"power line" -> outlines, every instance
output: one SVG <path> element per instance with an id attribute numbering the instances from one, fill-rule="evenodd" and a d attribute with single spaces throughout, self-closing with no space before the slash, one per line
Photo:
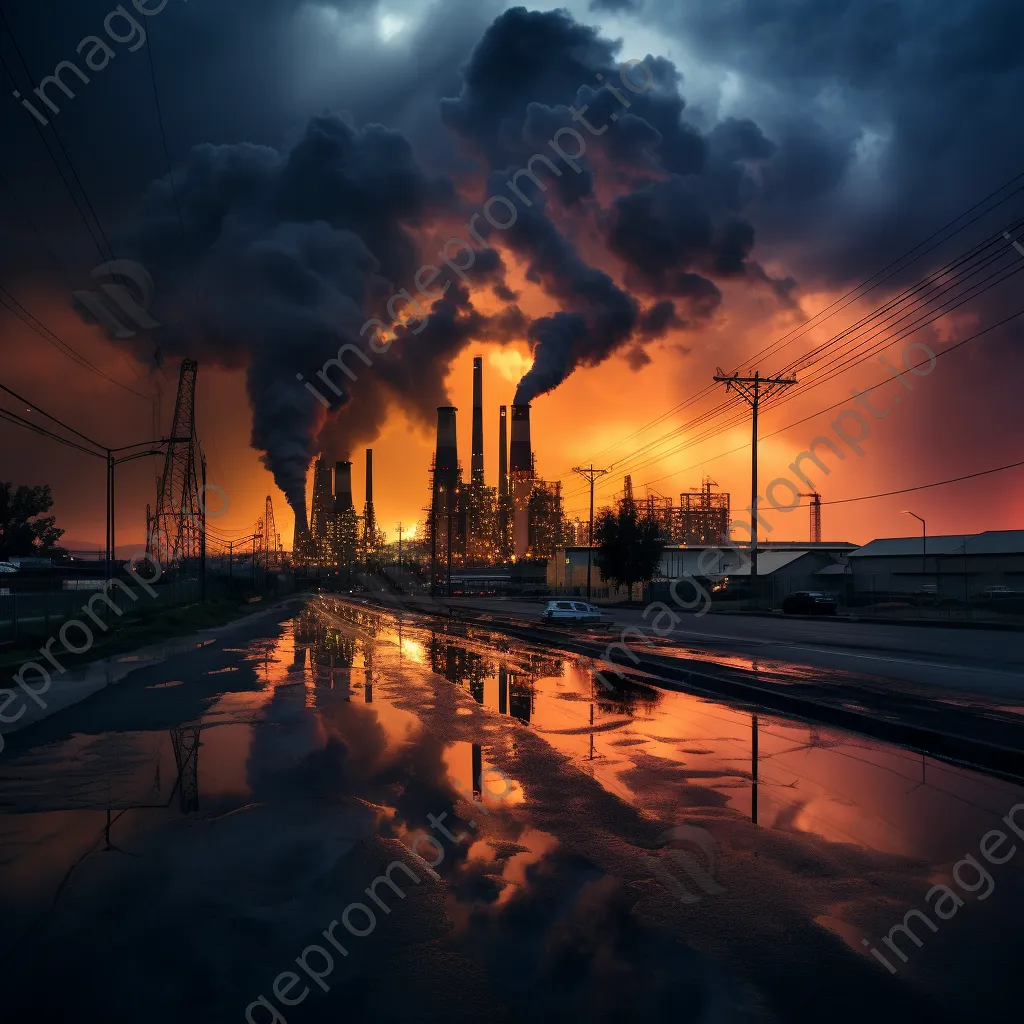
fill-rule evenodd
<path id="1" fill-rule="evenodd" d="M 7 410 L 0 408 L 0 420 L 20 426 L 46 438 L 50 439 L 87 454 L 97 457 L 102 457 L 101 453 L 94 451 L 76 443 L 22 417 Z"/>
<path id="2" fill-rule="evenodd" d="M 55 332 L 40 321 L 9 292 L 0 284 L 0 303 L 34 332 L 82 368 L 88 370 L 129 393 L 148 401 L 148 397 L 114 378 L 94 364 L 65 341 Z"/>
<path id="3" fill-rule="evenodd" d="M 106 451 L 106 446 L 101 445 L 97 442 L 71 427 L 3 384 L 0 384 L 0 391 L 8 394 L 29 408 L 55 423 L 65 430 L 71 433 L 102 451 Z"/>
<path id="4" fill-rule="evenodd" d="M 1013 314 L 970 335 L 934 354 L 936 360 L 947 356 L 961 347 L 986 335 L 1023 315 L 1024 307 Z M 649 486 L 676 477 L 717 460 L 747 449 L 751 446 L 749 442 L 711 456 L 691 465 L 645 482 Z M 810 414 L 763 435 L 764 440 L 785 432 L 794 427 L 815 419 L 821 415 L 847 404 L 849 398 L 844 398 Z M 928 360 L 923 361 L 913 366 L 914 370 L 924 365 Z M 688 446 L 684 444 L 678 450 Z M 676 452 L 668 452 L 666 456 Z"/>
<path id="5" fill-rule="evenodd" d="M 1016 259 L 1010 266 L 989 275 L 980 282 L 975 283 L 965 295 L 958 296 L 958 301 L 930 311 L 909 324 L 903 326 L 893 335 L 879 338 L 877 329 L 865 339 L 856 342 L 862 349 L 856 356 L 847 356 L 843 364 L 832 369 L 811 376 L 809 381 L 805 380 L 789 394 L 772 403 L 773 408 L 829 381 L 851 367 L 865 361 L 872 355 L 879 351 L 889 347 L 897 341 L 908 337 L 980 295 L 1024 271 L 1024 264 Z M 719 406 L 709 412 L 697 417 L 689 423 L 682 425 L 674 431 L 644 446 L 632 454 L 619 461 L 616 465 L 630 464 L 632 472 L 656 464 L 686 448 L 692 447 L 721 433 L 740 422 L 740 418 L 730 417 L 723 422 L 679 443 L 674 447 L 657 454 L 652 453 L 646 461 L 638 463 L 634 462 L 647 450 L 656 448 L 671 441 L 673 437 L 685 431 L 690 430 L 715 417 L 723 407 Z M 956 345 L 945 350 L 940 355 L 953 350 L 960 345 L 1002 325 L 1021 314 L 1017 313 L 998 324 L 994 325 Z M 952 284 L 927 299 L 926 305 L 939 296 L 955 290 L 959 283 L 956 279 Z M 968 256 L 975 255 L 990 247 L 998 236 L 976 247 Z M 818 352 L 823 351 L 837 339 L 819 346 Z M 907 290 L 899 300 L 908 295 L 912 295 L 918 288 Z M 826 408 L 832 408 L 845 403 L 842 401 Z M 568 497 L 573 498 L 581 495 L 572 492 Z M 866 318 L 863 322 L 869 322 L 876 314 Z M 668 478 L 664 476 L 648 483 Z M 863 349 L 865 340 L 870 347 Z M 952 265 L 962 261 L 962 258 L 955 261 Z M 976 268 L 966 277 L 977 272 Z M 943 272 L 939 271 L 933 277 L 937 276 Z M 910 314 L 904 314 L 903 319 Z M 1002 254 L 997 253 L 995 258 Z"/>
<path id="6" fill-rule="evenodd" d="M 1024 178 L 1024 171 L 1010 179 L 871 277 L 846 293 L 808 321 L 752 356 L 745 363 L 779 351 L 807 332 L 819 320 L 823 322 L 851 304 L 855 297 L 862 297 L 896 275 L 905 261 L 909 260 L 908 266 L 935 250 L 938 246 L 961 232 L 1024 190 L 1024 186 L 1018 187 L 987 209 L 983 209 L 997 196 Z M 676 412 L 705 396 L 714 389 L 710 386 L 702 389 L 698 393 L 602 451 L 599 455 L 605 454 L 668 418 Z M 668 435 L 643 447 L 649 449 L 668 440 Z M 971 218 L 943 238 L 957 223 L 969 217 Z M 715 416 L 723 407 L 719 407 L 706 415 Z M 619 460 L 619 464 L 636 456 L 632 455 Z M 877 313 L 860 322 L 869 322 Z M 781 372 L 793 369 L 793 363 Z M 833 340 L 843 337 L 851 328 Z"/>
<path id="7" fill-rule="evenodd" d="M 830 505 L 863 501 L 892 496 L 938 487 L 986 476 L 1024 466 L 1024 460 L 944 480 L 871 495 L 821 502 Z"/>
<path id="8" fill-rule="evenodd" d="M 51 120 L 50 126 L 57 144 L 103 241 L 106 251 L 97 239 L 94 230 L 64 172 L 52 151 L 38 122 L 32 117 L 32 125 L 59 175 L 95 246 L 103 259 L 114 261 L 115 254 L 93 205 L 56 127 Z M 33 90 L 38 87 L 2 7 L 0 5 L 0 23 L 5 28 Z M 142 378 L 121 350 L 114 346 L 120 357 L 140 382 Z M 0 64 L 10 77 L 12 83 L 16 84 L 13 74 L 0 53 Z M 121 276 L 121 284 L 127 288 L 127 281 Z"/>

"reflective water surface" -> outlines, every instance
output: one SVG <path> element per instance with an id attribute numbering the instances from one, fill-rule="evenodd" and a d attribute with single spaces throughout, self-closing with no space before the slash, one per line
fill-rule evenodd
<path id="1" fill-rule="evenodd" d="M 409 1019 L 761 1020 L 885 1019 L 971 1020 L 1013 1004 L 1024 851 L 989 869 L 991 889 L 954 867 L 997 827 L 1024 792 L 1015 786 L 900 749 L 744 706 L 629 681 L 611 692 L 595 682 L 591 661 L 550 652 L 465 624 L 447 628 L 320 597 L 292 618 L 150 667 L 11 745 L 0 763 L 0 894 L 5 962 L 23 979 L 7 1006 L 48 1019 L 188 1020 L 280 1020 Z M 293 1007 L 273 994 L 275 981 L 351 905 L 386 866 L 412 848 L 419 881 L 377 914 L 371 934 L 347 933 L 345 957 Z M 906 962 L 881 941 L 940 882 L 958 893 L 962 905 L 938 926 L 895 937 Z M 895 973 L 870 952 L 886 953 Z"/>

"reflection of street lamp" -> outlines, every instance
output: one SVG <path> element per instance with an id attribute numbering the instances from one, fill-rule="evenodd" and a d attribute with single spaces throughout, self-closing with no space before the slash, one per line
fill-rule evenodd
<path id="1" fill-rule="evenodd" d="M 922 585 L 926 570 L 926 523 L 925 519 L 908 510 L 902 510 L 902 514 L 906 514 L 910 515 L 921 522 L 922 526 Z"/>

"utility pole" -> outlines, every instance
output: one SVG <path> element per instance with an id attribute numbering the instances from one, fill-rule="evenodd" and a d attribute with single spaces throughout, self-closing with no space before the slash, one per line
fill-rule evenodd
<path id="1" fill-rule="evenodd" d="M 587 575 L 587 601 L 591 601 L 592 550 L 593 546 L 594 493 L 595 479 L 608 473 L 610 469 L 595 469 L 591 463 L 591 467 L 574 467 L 573 472 L 579 475 L 589 482 L 590 494 Z"/>
<path id="2" fill-rule="evenodd" d="M 229 587 L 228 588 L 228 600 L 230 601 L 232 597 L 233 569 L 233 541 L 228 541 L 229 549 L 228 576 Z"/>
<path id="3" fill-rule="evenodd" d="M 760 402 L 778 391 L 797 383 L 796 378 L 772 377 L 761 377 L 757 370 L 752 377 L 741 377 L 737 374 L 727 375 L 719 367 L 713 380 L 726 384 L 726 391 L 733 389 L 749 404 L 752 410 L 751 530 L 751 567 L 750 571 L 752 596 L 756 607 L 758 578 L 757 571 L 757 540 L 758 524 L 757 520 L 758 415 Z"/>
<path id="4" fill-rule="evenodd" d="M 400 522 L 395 526 L 398 534 L 398 572 L 401 573 L 402 559 L 402 540 L 404 525 Z"/>
<path id="5" fill-rule="evenodd" d="M 205 604 L 207 595 L 206 566 L 206 485 L 207 479 L 205 454 L 201 456 L 202 488 L 203 498 L 200 511 L 200 576 L 201 580 L 200 591 L 201 601 Z"/>

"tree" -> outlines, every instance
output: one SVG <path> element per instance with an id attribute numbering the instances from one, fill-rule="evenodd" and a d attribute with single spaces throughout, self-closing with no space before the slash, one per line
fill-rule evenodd
<path id="1" fill-rule="evenodd" d="M 4 561 L 13 556 L 27 556 L 54 552 L 56 543 L 65 531 L 55 526 L 55 517 L 46 515 L 54 502 L 49 485 L 31 487 L 23 485 L 16 487 L 10 482 L 0 482 L 0 561 Z"/>
<path id="2" fill-rule="evenodd" d="M 652 579 L 660 563 L 664 543 L 659 522 L 645 510 L 640 510 L 632 498 L 627 497 L 619 500 L 616 507 L 601 510 L 595 522 L 594 533 L 598 548 L 597 564 L 602 579 L 627 588 L 632 601 L 634 584 Z"/>

